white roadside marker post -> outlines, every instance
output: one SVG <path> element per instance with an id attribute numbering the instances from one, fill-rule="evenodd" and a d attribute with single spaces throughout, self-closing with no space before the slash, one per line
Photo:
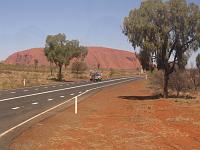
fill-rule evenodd
<path id="1" fill-rule="evenodd" d="M 24 88 L 26 85 L 26 79 L 23 80 Z"/>
<path id="2" fill-rule="evenodd" d="M 75 98 L 75 114 L 77 114 L 77 95 Z"/>

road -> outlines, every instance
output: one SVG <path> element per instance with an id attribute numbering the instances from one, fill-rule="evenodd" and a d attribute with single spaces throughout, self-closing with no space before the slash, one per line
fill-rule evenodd
<path id="1" fill-rule="evenodd" d="M 76 82 L 68 83 L 61 83 L 52 85 L 42 86 L 37 86 L 33 87 L 10 90 L 0 91 L 0 142 L 2 138 L 14 130 L 22 126 L 31 120 L 36 118 L 39 113 L 39 116 L 45 114 L 45 111 L 49 110 L 54 109 L 53 107 L 60 105 L 65 104 L 74 97 L 83 93 L 89 93 L 93 90 L 127 82 L 140 79 L 139 77 L 123 77 L 125 78 L 120 78 L 105 80 L 101 82 L 95 82 L 85 81 L 74 83 Z"/>

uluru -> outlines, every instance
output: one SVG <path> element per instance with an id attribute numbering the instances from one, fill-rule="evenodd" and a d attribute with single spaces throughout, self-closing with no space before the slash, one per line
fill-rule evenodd
<path id="1" fill-rule="evenodd" d="M 139 61 L 134 53 L 130 51 L 127 51 L 110 48 L 100 47 L 87 47 L 88 49 L 88 53 L 85 59 L 85 61 L 89 68 L 96 68 L 100 64 L 100 68 L 109 69 L 109 68 L 118 69 L 136 69 L 140 67 L 140 65 Z M 31 48 L 33 49 L 22 50 L 24 51 L 19 51 L 10 55 L 4 62 L 6 64 L 11 64 L 28 65 L 32 65 L 34 64 L 34 60 L 37 59 L 39 63 L 38 65 L 43 66 L 48 66 L 49 64 L 45 55 L 44 54 L 44 48 Z"/>

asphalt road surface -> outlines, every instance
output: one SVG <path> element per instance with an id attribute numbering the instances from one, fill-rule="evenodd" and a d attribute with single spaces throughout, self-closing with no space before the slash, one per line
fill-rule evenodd
<path id="1" fill-rule="evenodd" d="M 50 111 L 56 107 L 60 105 L 64 105 L 68 103 L 68 100 L 73 99 L 76 95 L 87 94 L 93 90 L 124 83 L 140 79 L 139 77 L 124 77 L 122 78 L 118 78 L 114 79 L 104 80 L 101 82 L 95 82 L 85 81 L 74 83 L 76 82 L 68 83 L 69 82 L 51 85 L 43 86 L 37 86 L 33 87 L 10 90 L 0 91 L 0 143 L 4 138 L 7 134 L 12 134 L 13 130 L 21 127 L 30 121 L 46 113 L 46 111 Z"/>

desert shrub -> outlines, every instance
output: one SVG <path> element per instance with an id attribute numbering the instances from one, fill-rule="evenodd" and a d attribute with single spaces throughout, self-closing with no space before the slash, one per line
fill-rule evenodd
<path id="1" fill-rule="evenodd" d="M 198 70 L 196 69 L 183 70 L 176 68 L 176 70 L 170 75 L 169 80 L 169 84 L 168 89 L 169 87 L 169 92 L 173 93 L 176 92 L 176 95 L 179 96 L 180 92 L 184 92 L 194 90 L 198 90 L 196 89 L 200 88 L 200 77 L 198 73 Z M 163 88 L 163 72 L 161 71 L 156 71 L 155 73 L 150 76 L 151 86 L 151 87 L 155 89 L 155 91 L 159 92 L 160 93 Z"/>
<path id="2" fill-rule="evenodd" d="M 171 74 L 169 81 L 169 89 L 173 91 L 176 91 L 176 95 L 179 96 L 179 93 L 184 91 L 187 90 L 187 82 L 185 82 L 186 80 L 186 72 L 183 70 L 181 70 L 177 69 L 176 71 Z"/>
<path id="3" fill-rule="evenodd" d="M 110 68 L 110 70 L 109 77 L 113 77 L 115 73 L 115 70 L 112 68 Z"/>
<path id="4" fill-rule="evenodd" d="M 80 74 L 81 75 L 87 70 L 87 66 L 85 62 L 81 61 L 76 61 L 72 64 L 71 69 L 71 71 L 74 75 L 75 73 L 77 78 L 78 78 Z"/>
<path id="5" fill-rule="evenodd" d="M 149 79 L 150 77 L 150 82 L 151 88 L 153 88 L 156 92 L 156 94 L 160 94 L 162 89 L 163 89 L 163 72 L 161 71 L 157 71 L 152 74 L 150 74 Z"/>
<path id="6" fill-rule="evenodd" d="M 188 88 L 196 90 L 198 89 L 199 86 L 200 88 L 200 76 L 197 69 L 191 68 L 193 69 L 189 69 L 187 75 L 188 84 Z"/>

